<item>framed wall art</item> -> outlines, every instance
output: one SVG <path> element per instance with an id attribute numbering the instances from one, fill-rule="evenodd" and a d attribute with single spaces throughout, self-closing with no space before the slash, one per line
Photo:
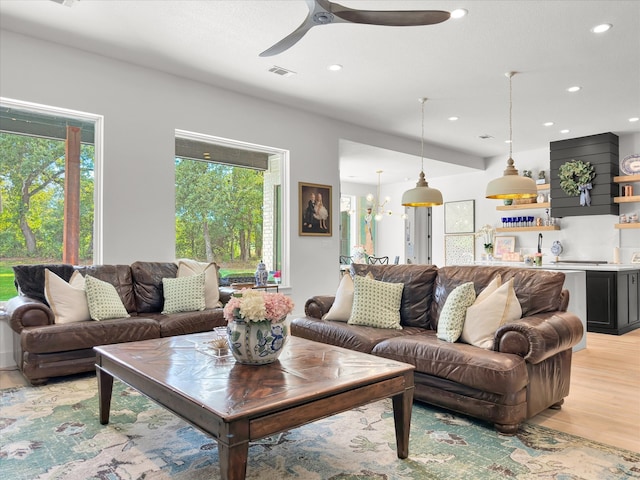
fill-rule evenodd
<path id="1" fill-rule="evenodd" d="M 473 264 L 475 257 L 475 237 L 473 234 L 467 235 L 462 234 L 460 235 L 445 235 L 445 265 L 458 265 Z"/>
<path id="2" fill-rule="evenodd" d="M 475 200 L 463 200 L 465 201 L 444 202 L 445 224 L 445 234 L 452 234 L 473 233 L 475 230 Z"/>
<path id="3" fill-rule="evenodd" d="M 299 236 L 332 236 L 332 187 L 327 185 L 299 182 Z"/>
<path id="4" fill-rule="evenodd" d="M 493 255 L 496 257 L 502 257 L 504 253 L 511 253 L 515 252 L 515 237 L 511 236 L 495 236 L 494 239 L 494 250 Z"/>

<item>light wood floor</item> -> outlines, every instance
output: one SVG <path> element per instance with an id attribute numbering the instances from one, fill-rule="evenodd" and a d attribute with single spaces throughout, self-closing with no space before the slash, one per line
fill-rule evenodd
<path id="1" fill-rule="evenodd" d="M 621 336 L 587 333 L 587 348 L 575 353 L 573 357 L 570 393 L 560 410 L 546 410 L 529 421 L 560 431 L 573 434 L 617 447 L 640 453 L 640 329 Z M 26 385 L 25 380 L 17 370 L 0 372 L 0 388 L 6 388 L 13 385 Z"/>
<path id="2" fill-rule="evenodd" d="M 573 354 L 570 393 L 560 410 L 546 410 L 529 421 L 554 429 L 587 438 L 621 448 L 640 453 L 640 328 L 621 336 L 592 333 L 587 333 L 587 348 Z"/>

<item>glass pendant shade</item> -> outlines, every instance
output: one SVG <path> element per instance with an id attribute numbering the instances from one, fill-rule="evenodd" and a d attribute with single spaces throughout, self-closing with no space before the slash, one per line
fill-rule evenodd
<path id="1" fill-rule="evenodd" d="M 434 188 L 430 188 L 426 182 L 424 172 L 420 172 L 419 180 L 416 184 L 416 187 L 407 191 L 403 194 L 401 202 L 403 206 L 420 207 L 428 207 L 442 205 L 443 201 L 442 193 L 438 190 Z"/>
<path id="2" fill-rule="evenodd" d="M 536 182 L 531 178 L 518 175 L 518 171 L 514 166 L 514 160 L 509 157 L 503 176 L 489 182 L 486 188 L 486 198 L 495 199 L 516 199 L 533 198 L 538 195 Z"/>

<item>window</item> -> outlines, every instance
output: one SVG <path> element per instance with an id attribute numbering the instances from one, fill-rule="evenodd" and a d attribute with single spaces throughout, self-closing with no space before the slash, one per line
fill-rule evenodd
<path id="1" fill-rule="evenodd" d="M 98 235 L 95 229 L 96 168 L 99 164 L 101 117 L 94 115 L 7 99 L 0 99 L 0 248 L 2 258 L 12 257 L 14 263 L 32 261 L 61 261 L 77 264 L 90 264 L 100 257 Z"/>
<path id="2" fill-rule="evenodd" d="M 270 282 L 287 283 L 287 244 L 285 234 L 288 230 L 287 213 L 284 208 L 286 167 L 288 156 L 286 151 L 182 131 L 176 131 L 175 171 L 176 175 L 176 258 L 191 258 L 201 261 L 215 261 L 219 266 L 223 284 L 252 281 L 256 266 L 261 259 L 270 272 Z"/>

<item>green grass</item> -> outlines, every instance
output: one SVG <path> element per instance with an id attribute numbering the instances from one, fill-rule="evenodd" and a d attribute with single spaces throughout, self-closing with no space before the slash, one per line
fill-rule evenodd
<path id="1" fill-rule="evenodd" d="M 10 265 L 6 262 L 0 261 L 0 301 L 4 301 L 8 300 L 13 297 L 17 294 L 16 289 L 14 285 L 14 276 L 13 271 Z"/>

